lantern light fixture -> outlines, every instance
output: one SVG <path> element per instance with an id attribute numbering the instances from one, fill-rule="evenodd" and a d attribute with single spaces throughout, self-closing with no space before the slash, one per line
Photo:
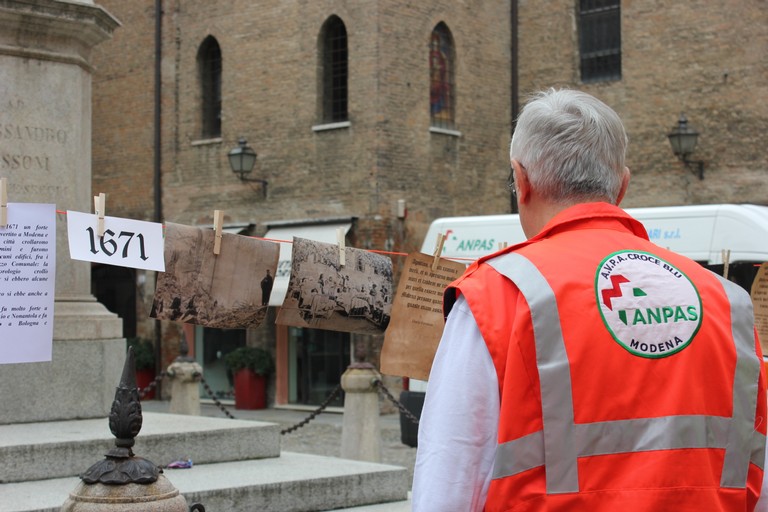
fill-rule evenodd
<path id="1" fill-rule="evenodd" d="M 688 157 L 695 151 L 699 134 L 692 126 L 688 125 L 688 121 L 684 113 L 681 113 L 677 124 L 667 136 L 674 154 L 678 157 L 693 174 L 698 176 L 701 181 L 704 176 L 704 162 L 700 160 L 692 160 Z"/>
<path id="2" fill-rule="evenodd" d="M 254 168 L 257 156 L 256 152 L 248 145 L 246 138 L 240 137 L 238 141 L 238 146 L 229 151 L 228 156 L 229 163 L 232 170 L 242 182 L 254 182 L 262 184 L 264 196 L 266 197 L 268 183 L 266 180 L 253 178 L 248 177 Z"/>

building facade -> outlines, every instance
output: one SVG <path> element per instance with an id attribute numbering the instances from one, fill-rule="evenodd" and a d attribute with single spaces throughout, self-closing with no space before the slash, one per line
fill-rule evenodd
<path id="1" fill-rule="evenodd" d="M 563 0 L 486 2 L 479 0 L 358 0 L 270 0 L 264 1 L 104 0 L 100 3 L 123 23 L 112 40 L 94 50 L 93 192 L 107 192 L 109 215 L 210 227 L 214 209 L 225 210 L 225 230 L 253 236 L 322 233 L 320 239 L 342 226 L 349 246 L 406 254 L 419 248 L 428 224 L 437 217 L 511 212 L 516 208 L 504 185 L 508 170 L 508 144 L 516 112 L 530 92 L 550 87 L 580 88 L 601 98 L 623 117 L 630 140 L 627 162 L 633 176 L 623 206 L 652 206 L 717 203 L 768 204 L 768 157 L 763 147 L 768 121 L 768 14 L 761 0 L 690 1 L 656 0 Z M 336 382 L 358 346 L 374 361 L 382 340 L 274 325 L 274 307 L 265 326 L 249 332 L 183 327 L 209 377 L 223 394 L 228 390 L 220 356 L 240 344 L 263 344 L 275 352 L 278 369 L 272 386 L 276 403 L 319 403 Z M 162 349 L 160 369 L 175 355 L 180 326 L 148 319 L 155 276 L 141 271 L 94 268 L 95 294 L 125 319 L 125 335 L 153 338 Z M 668 137 L 683 113 L 700 137 L 687 165 L 673 154 Z M 231 170 L 227 155 L 242 138 L 258 155 L 249 181 L 241 181 Z M 392 255 L 396 270 L 403 257 Z"/>
<path id="2" fill-rule="evenodd" d="M 282 239 L 289 235 L 345 229 L 347 246 L 405 254 L 419 249 L 428 224 L 438 216 L 510 211 L 510 197 L 503 184 L 508 172 L 507 144 L 512 128 L 510 2 L 392 1 L 187 1 L 182 0 L 121 2 L 108 0 L 101 4 L 123 23 L 112 41 L 97 50 L 94 82 L 94 191 L 107 192 L 109 215 L 211 227 L 214 209 L 224 210 L 226 231 Z M 375 362 L 381 339 L 324 331 L 280 327 L 270 321 L 254 331 L 224 331 L 185 326 L 185 335 L 218 392 L 228 390 L 221 364 L 222 355 L 239 344 L 264 344 L 274 349 L 278 366 L 274 389 L 277 403 L 319 403 L 338 381 L 357 347 Z M 95 292 L 109 307 L 134 309 L 135 320 L 126 322 L 126 336 L 154 337 L 155 321 L 146 317 L 152 298 L 154 276 L 138 271 L 94 268 Z M 235 176 L 226 157 L 242 138 L 259 155 L 247 182 Z M 177 352 L 179 326 L 162 324 L 162 369 Z M 135 289 L 134 299 L 115 290 Z M 395 254 L 395 269 L 405 258 Z"/>

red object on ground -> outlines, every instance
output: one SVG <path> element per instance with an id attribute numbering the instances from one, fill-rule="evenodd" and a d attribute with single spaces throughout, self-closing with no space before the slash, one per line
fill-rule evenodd
<path id="1" fill-rule="evenodd" d="M 149 369 L 136 370 L 136 382 L 140 393 L 155 380 L 155 373 L 153 369 Z M 157 388 L 153 388 L 140 399 L 145 400 L 151 400 L 155 398 L 155 389 Z"/>
<path id="2" fill-rule="evenodd" d="M 266 407 L 266 377 L 247 369 L 242 369 L 235 373 L 234 379 L 235 397 L 235 409 L 262 409 Z"/>

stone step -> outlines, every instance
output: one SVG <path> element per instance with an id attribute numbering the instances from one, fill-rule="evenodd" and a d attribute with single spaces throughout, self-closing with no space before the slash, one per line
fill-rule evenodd
<path id="1" fill-rule="evenodd" d="M 410 499 L 401 501 L 370 505 L 365 505 L 356 507 L 337 509 L 327 512 L 412 512 L 412 503 Z"/>
<path id="2" fill-rule="evenodd" d="M 320 456 L 283 452 L 279 457 L 213 464 L 195 465 L 190 469 L 167 469 L 163 472 L 168 479 L 184 496 L 189 504 L 200 502 L 209 512 L 308 512 L 391 503 L 395 510 L 402 510 L 409 486 L 407 470 L 401 467 Z M 0 512 L 57 512 L 79 480 L 75 478 L 61 478 L 40 481 L 0 484 Z"/>
<path id="3" fill-rule="evenodd" d="M 164 466 L 173 461 L 191 459 L 195 465 L 225 462 L 280 457 L 280 426 L 273 423 L 231 419 L 144 412 L 142 427 L 133 450 L 136 455 L 149 460 L 157 465 Z M 102 459 L 105 453 L 113 447 L 115 438 L 110 431 L 107 417 L 95 419 L 0 425 L 0 482 L 23 482 L 77 476 Z"/>

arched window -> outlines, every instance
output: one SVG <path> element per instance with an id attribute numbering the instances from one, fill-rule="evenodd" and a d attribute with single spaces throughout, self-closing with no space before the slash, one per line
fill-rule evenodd
<path id="1" fill-rule="evenodd" d="M 219 45 L 214 37 L 208 36 L 200 46 L 197 57 L 201 89 L 202 138 L 211 138 L 221 136 L 222 86 L 222 57 Z"/>
<path id="2" fill-rule="evenodd" d="M 455 56 L 453 39 L 447 26 L 442 21 L 433 30 L 431 34 L 429 52 L 430 88 L 430 106 L 431 126 L 441 128 L 453 128 L 455 111 L 455 91 L 454 74 Z"/>
<path id="3" fill-rule="evenodd" d="M 325 23 L 322 33 L 322 58 L 321 62 L 322 76 L 322 121 L 326 123 L 339 122 L 348 120 L 348 55 L 347 32 L 343 21 L 336 16 L 331 16 Z"/>

